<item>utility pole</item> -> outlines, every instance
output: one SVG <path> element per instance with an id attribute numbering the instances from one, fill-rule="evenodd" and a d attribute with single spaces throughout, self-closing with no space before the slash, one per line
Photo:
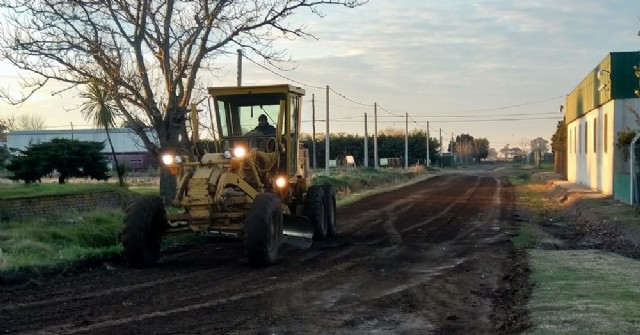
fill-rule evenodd
<path id="1" fill-rule="evenodd" d="M 73 124 L 74 123 L 70 122 L 71 128 L 71 138 L 73 141 L 74 137 L 74 133 Z"/>
<path id="2" fill-rule="evenodd" d="M 405 150 L 404 169 L 407 170 L 408 170 L 408 113 L 405 113 Z"/>
<path id="3" fill-rule="evenodd" d="M 450 152 L 452 156 L 453 163 L 457 163 L 456 162 L 457 155 L 454 155 L 453 150 L 454 136 L 452 132 L 451 136 L 450 147 Z"/>
<path id="4" fill-rule="evenodd" d="M 317 169 L 317 162 L 316 155 L 317 157 L 316 150 L 316 136 L 315 121 L 316 123 L 315 114 L 315 94 L 312 94 L 312 141 L 313 161 L 313 170 Z"/>
<path id="5" fill-rule="evenodd" d="M 364 116 L 364 122 L 365 120 L 364 127 L 364 167 L 367 168 L 368 166 L 368 139 L 367 120 L 367 114 L 365 111 Z"/>
<path id="6" fill-rule="evenodd" d="M 440 154 L 442 157 L 443 151 L 443 143 L 442 130 L 440 127 L 439 132 L 440 149 Z"/>
<path id="7" fill-rule="evenodd" d="M 330 88 L 328 84 L 326 87 L 326 131 L 325 154 L 325 173 L 328 177 L 330 174 L 329 162 L 330 148 L 330 138 L 329 133 L 330 135 L 329 114 L 329 98 Z"/>
<path id="8" fill-rule="evenodd" d="M 240 87 L 242 82 L 242 58 L 243 52 L 242 54 L 242 49 L 237 49 L 238 56 L 237 61 L 237 86 Z"/>
<path id="9" fill-rule="evenodd" d="M 377 143 L 377 103 L 374 103 L 374 166 L 375 170 L 379 170 L 378 148 Z"/>
<path id="10" fill-rule="evenodd" d="M 427 138 L 426 140 L 427 144 L 427 148 L 426 153 L 427 151 L 426 163 L 427 169 L 430 165 L 430 148 L 429 144 L 430 136 L 429 122 L 427 122 Z"/>

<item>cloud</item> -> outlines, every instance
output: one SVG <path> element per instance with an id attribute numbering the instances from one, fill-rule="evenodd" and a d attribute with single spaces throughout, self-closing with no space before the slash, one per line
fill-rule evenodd
<path id="1" fill-rule="evenodd" d="M 409 113 L 416 117 L 447 114 L 462 114 L 469 110 L 506 106 L 547 99 L 570 93 L 586 74 L 610 52 L 639 50 L 640 40 L 636 34 L 640 28 L 640 2 L 621 0 L 521 0 L 515 1 L 493 0 L 372 0 L 367 4 L 354 10 L 332 5 L 324 8 L 325 17 L 321 18 L 311 13 L 299 13 L 291 17 L 292 25 L 303 25 L 317 38 L 276 41 L 276 47 L 286 49 L 295 62 L 283 65 L 293 70 L 287 71 L 273 70 L 289 78 L 311 86 L 324 87 L 328 85 L 350 99 L 367 104 L 379 103 L 387 109 L 399 114 Z M 555 131 L 556 119 L 526 122 L 440 123 L 434 118 L 431 125 L 455 133 L 468 133 L 501 143 L 523 136 L 548 138 Z M 360 116 L 373 110 L 332 94 L 331 100 L 334 116 Z M 244 83 L 263 84 L 289 81 L 251 64 L 245 64 Z M 551 99 L 545 102 L 497 112 L 502 113 L 537 113 L 557 110 L 563 99 Z M 211 80 L 212 84 L 235 85 L 235 60 L 221 60 L 228 63 L 225 68 L 226 77 Z M 324 100 L 324 89 L 307 87 L 308 94 L 316 94 L 319 108 Z M 337 124 L 336 129 L 362 131 L 352 123 Z"/>

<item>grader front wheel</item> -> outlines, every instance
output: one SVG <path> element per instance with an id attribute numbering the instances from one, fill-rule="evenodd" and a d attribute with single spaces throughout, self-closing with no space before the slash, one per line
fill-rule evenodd
<path id="1" fill-rule="evenodd" d="M 319 185 L 312 185 L 308 190 L 304 202 L 304 215 L 308 217 L 314 228 L 313 240 L 324 240 L 327 236 L 328 225 L 326 218 L 325 195 L 323 187 Z"/>
<path id="2" fill-rule="evenodd" d="M 257 194 L 254 200 L 253 205 L 244 223 L 245 235 L 245 246 L 249 263 L 255 266 L 267 266 L 273 264 L 277 259 L 278 251 L 283 239 L 283 214 L 279 198 L 273 194 L 267 193 Z"/>
<path id="3" fill-rule="evenodd" d="M 122 237 L 124 256 L 126 260 L 131 266 L 139 268 L 151 266 L 155 264 L 159 257 L 162 235 L 167 223 L 166 213 L 162 201 L 159 197 L 151 196 L 146 196 L 137 199 L 129 205 L 125 211 L 124 222 Z"/>

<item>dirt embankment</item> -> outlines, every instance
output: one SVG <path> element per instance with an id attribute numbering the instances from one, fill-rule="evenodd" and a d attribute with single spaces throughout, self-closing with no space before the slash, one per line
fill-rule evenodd
<path id="1" fill-rule="evenodd" d="M 598 192 L 560 180 L 556 174 L 533 174 L 532 181 L 538 185 L 531 185 L 532 190 L 539 192 L 543 206 L 542 210 L 537 210 L 538 214 L 535 219 L 544 232 L 551 236 L 548 238 L 543 238 L 540 247 L 554 249 L 598 249 L 614 252 L 629 257 L 640 258 L 640 212 L 638 208 L 630 206 Z M 519 209 L 528 212 L 531 216 L 532 209 L 520 206 Z"/>

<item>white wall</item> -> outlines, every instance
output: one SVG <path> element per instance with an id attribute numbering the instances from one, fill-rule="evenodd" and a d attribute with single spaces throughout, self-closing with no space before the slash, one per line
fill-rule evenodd
<path id="1" fill-rule="evenodd" d="M 611 101 L 591 111 L 582 117 L 572 122 L 567 125 L 567 146 L 568 150 L 567 173 L 567 180 L 599 191 L 607 195 L 613 195 L 613 177 L 615 173 L 628 172 L 628 162 L 624 161 L 622 150 L 617 149 L 615 145 L 617 133 L 626 127 L 634 129 L 640 129 L 640 124 L 636 123 L 636 117 L 630 110 L 634 109 L 640 113 L 640 98 Z M 596 149 L 594 152 L 594 135 L 596 143 Z M 596 125 L 595 136 L 594 133 L 594 121 Z M 585 142 L 587 147 L 585 153 Z"/>
<path id="2" fill-rule="evenodd" d="M 568 150 L 567 175 L 568 180 L 599 191 L 610 196 L 613 191 L 613 171 L 614 143 L 613 136 L 614 114 L 616 105 L 613 100 L 591 111 L 584 116 L 567 125 L 567 146 Z"/>

